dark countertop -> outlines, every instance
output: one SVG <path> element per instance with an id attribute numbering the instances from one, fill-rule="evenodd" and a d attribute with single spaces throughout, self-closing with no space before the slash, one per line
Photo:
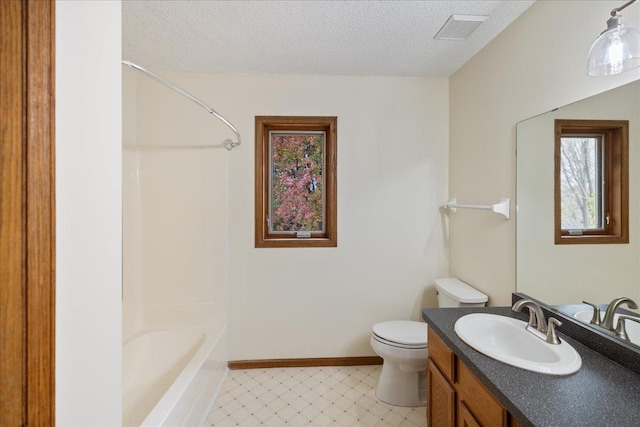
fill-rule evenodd
<path id="1" fill-rule="evenodd" d="M 563 426 L 640 426 L 640 376 L 561 333 L 563 327 L 559 328 L 559 336 L 573 346 L 579 353 L 582 359 L 582 368 L 577 372 L 567 376 L 556 376 L 537 373 L 511 366 L 493 359 L 475 350 L 463 342 L 454 331 L 454 324 L 461 316 L 476 312 L 494 313 L 527 321 L 527 314 L 513 312 L 510 307 L 489 307 L 485 308 L 436 308 L 423 310 L 423 318 L 449 347 L 494 395 L 501 404 L 524 426 Z"/>

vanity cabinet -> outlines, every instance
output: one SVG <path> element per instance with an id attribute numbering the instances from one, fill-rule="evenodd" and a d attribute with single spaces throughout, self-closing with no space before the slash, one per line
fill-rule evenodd
<path id="1" fill-rule="evenodd" d="M 429 358 L 427 368 L 428 397 L 427 412 L 427 423 L 429 427 L 520 427 L 518 423 L 464 364 L 446 345 L 430 327 L 428 333 Z"/>
<path id="2" fill-rule="evenodd" d="M 428 425 L 432 427 L 449 426 L 454 426 L 456 404 L 455 397 L 455 390 L 436 366 L 430 358 L 427 368 L 428 396 L 427 413 Z"/>

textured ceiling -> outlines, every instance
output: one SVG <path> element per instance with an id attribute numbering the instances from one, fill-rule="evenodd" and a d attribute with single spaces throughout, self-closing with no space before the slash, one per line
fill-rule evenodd
<path id="1" fill-rule="evenodd" d="M 123 57 L 154 70 L 239 73 L 420 76 L 449 76 L 479 51 L 531 5 L 533 1 L 197 1 L 136 1 L 124 0 L 123 5 Z M 452 14 L 486 15 L 490 16 L 466 41 L 433 40 L 434 36 Z"/>

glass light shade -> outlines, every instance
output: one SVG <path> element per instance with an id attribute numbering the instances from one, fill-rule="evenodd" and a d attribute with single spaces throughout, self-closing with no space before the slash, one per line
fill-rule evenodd
<path id="1" fill-rule="evenodd" d="M 593 44 L 590 50 L 588 58 L 588 76 L 605 76 L 618 74 L 635 68 L 640 67 L 640 31 L 632 27 L 627 26 L 621 23 L 621 24 L 612 28 L 611 27 L 600 35 Z"/>

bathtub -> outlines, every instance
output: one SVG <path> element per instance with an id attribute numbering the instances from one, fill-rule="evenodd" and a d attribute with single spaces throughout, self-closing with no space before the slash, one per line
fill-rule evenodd
<path id="1" fill-rule="evenodd" d="M 183 329 L 143 330 L 136 333 L 123 343 L 123 426 L 193 426 L 202 425 L 210 409 L 216 394 L 228 372 L 226 358 L 226 328 L 197 329 L 185 328 Z"/>

